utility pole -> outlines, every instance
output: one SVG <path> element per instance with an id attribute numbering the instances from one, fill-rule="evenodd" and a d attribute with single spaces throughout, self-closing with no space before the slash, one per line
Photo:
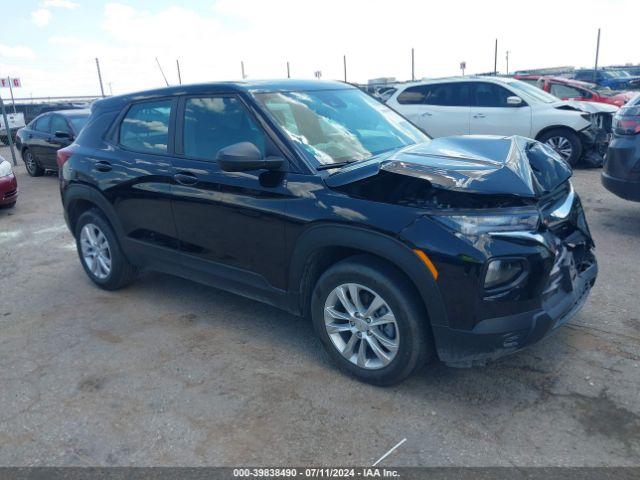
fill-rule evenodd
<path id="1" fill-rule="evenodd" d="M 506 73 L 508 76 L 509 72 L 509 56 L 510 52 L 508 49 L 506 52 Z"/>
<path id="2" fill-rule="evenodd" d="M 287 72 L 287 78 L 290 78 L 290 66 L 289 61 L 286 62 Z"/>
<path id="3" fill-rule="evenodd" d="M 113 96 L 112 85 L 113 82 L 108 82 L 109 92 L 110 92 L 110 96 Z"/>
<path id="4" fill-rule="evenodd" d="M 17 166 L 17 161 L 13 141 L 9 124 L 8 119 L 6 113 L 4 102 L 0 95 L 0 110 L 2 115 L 5 128 L 9 144 L 14 166 Z"/>
<path id="5" fill-rule="evenodd" d="M 245 62 L 241 61 L 241 71 L 242 79 L 245 79 L 246 77 L 244 65 L 244 63 Z"/>
<path id="6" fill-rule="evenodd" d="M 497 75 L 497 57 L 498 45 L 498 41 L 497 37 L 495 41 L 494 60 L 494 75 Z"/>
<path id="7" fill-rule="evenodd" d="M 415 63 L 414 48 L 412 48 L 411 51 L 411 77 L 412 81 L 415 81 Z"/>
<path id="8" fill-rule="evenodd" d="M 346 55 L 343 55 L 343 61 L 344 77 L 344 81 L 346 84 L 347 80 L 347 66 Z"/>
<path id="9" fill-rule="evenodd" d="M 599 58 L 600 38 L 601 29 L 599 28 L 598 27 L 597 42 L 596 53 L 595 62 L 595 66 L 593 76 L 593 83 L 596 83 L 597 79 L 598 62 Z"/>
<path id="10" fill-rule="evenodd" d="M 176 61 L 177 70 L 179 85 L 183 84 L 182 83 L 181 78 L 181 74 L 179 61 L 177 58 Z"/>
<path id="11" fill-rule="evenodd" d="M 166 86 L 170 86 L 169 85 L 168 81 L 164 73 L 159 61 L 157 57 L 155 59 L 159 69 L 162 75 L 165 82 Z"/>
<path id="12" fill-rule="evenodd" d="M 99 61 L 97 57 L 95 59 L 97 70 L 99 81 L 101 92 L 102 97 L 105 97 L 102 79 Z"/>
<path id="13" fill-rule="evenodd" d="M 10 77 L 7 77 L 7 80 L 9 84 L 10 94 L 12 102 L 12 106 L 14 114 L 17 113 L 15 105 L 15 102 L 12 87 L 12 82 Z"/>

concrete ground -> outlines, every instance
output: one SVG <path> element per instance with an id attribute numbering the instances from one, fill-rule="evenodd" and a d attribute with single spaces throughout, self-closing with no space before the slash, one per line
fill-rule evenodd
<path id="1" fill-rule="evenodd" d="M 31 178 L 18 166 L 20 197 L 14 210 L 0 210 L 0 465 L 370 465 L 403 438 L 407 440 L 381 464 L 405 466 L 640 465 L 640 205 L 617 199 L 600 186 L 598 170 L 576 170 L 574 183 L 582 198 L 596 242 L 601 274 L 589 300 L 582 312 L 556 334 L 529 349 L 483 368 L 456 370 L 434 363 L 401 385 L 386 389 L 365 385 L 344 376 L 331 366 L 308 322 L 250 300 L 170 276 L 149 273 L 125 291 L 107 292 L 96 288 L 82 271 L 71 235 L 64 226 L 56 176 Z"/>

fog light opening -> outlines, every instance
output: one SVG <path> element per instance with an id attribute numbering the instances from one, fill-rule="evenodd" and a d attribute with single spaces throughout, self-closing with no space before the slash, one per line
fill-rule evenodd
<path id="1" fill-rule="evenodd" d="M 512 284 L 517 280 L 521 278 L 525 270 L 523 260 L 505 259 L 504 259 L 490 261 L 487 267 L 484 282 L 484 288 L 488 290 Z"/>

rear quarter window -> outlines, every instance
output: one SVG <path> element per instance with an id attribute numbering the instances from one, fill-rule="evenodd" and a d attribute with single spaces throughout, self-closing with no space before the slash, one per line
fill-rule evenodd
<path id="1" fill-rule="evenodd" d="M 138 103 L 131 105 L 119 127 L 119 144 L 124 147 L 135 151 L 161 154 L 168 153 L 169 123 L 172 101 L 166 99 L 157 101 Z"/>

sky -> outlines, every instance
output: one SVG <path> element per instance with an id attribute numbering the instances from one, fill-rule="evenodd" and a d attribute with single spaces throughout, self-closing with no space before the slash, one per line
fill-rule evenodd
<path id="1" fill-rule="evenodd" d="M 284 78 L 288 60 L 292 78 L 311 78 L 320 70 L 323 79 L 343 79 L 343 54 L 347 59 L 347 80 L 355 83 L 379 77 L 411 78 L 411 48 L 415 49 L 415 78 L 458 75 L 460 61 L 466 61 L 468 73 L 493 71 L 494 43 L 498 38 L 498 71 L 506 72 L 506 51 L 510 51 L 509 70 L 566 65 L 590 67 L 594 64 L 597 29 L 602 28 L 600 64 L 640 63 L 640 52 L 630 19 L 640 18 L 640 0 L 540 0 L 528 2 L 493 0 L 470 1 L 386 0 L 204 0 L 198 1 L 142 0 L 138 1 L 64 0 L 0 0 L 0 76 L 20 77 L 23 87 L 14 91 L 16 97 L 100 95 L 95 59 L 99 57 L 105 93 L 118 94 L 165 85 L 156 61 L 157 57 L 170 84 L 178 84 L 176 60 L 180 62 L 183 83 L 241 79 L 241 60 L 248 79 Z M 9 98 L 8 89 L 0 89 L 3 98 Z"/>

